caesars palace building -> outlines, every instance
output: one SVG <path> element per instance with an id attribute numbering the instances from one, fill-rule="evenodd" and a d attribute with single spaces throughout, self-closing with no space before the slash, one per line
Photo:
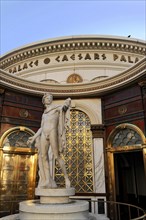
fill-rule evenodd
<path id="1" fill-rule="evenodd" d="M 124 37 L 87 35 L 83 36 L 74 36 L 50 39 L 45 41 L 30 44 L 12 51 L 2 56 L 0 63 L 0 168 L 1 175 L 0 182 L 0 204 L 1 216 L 7 215 L 18 211 L 18 205 L 19 201 L 34 198 L 34 192 L 38 180 L 37 163 L 37 150 L 34 148 L 29 148 L 26 143 L 29 137 L 33 135 L 40 127 L 41 117 L 44 110 L 42 99 L 43 94 L 48 92 L 53 94 L 54 99 L 54 103 L 63 103 L 66 98 L 70 97 L 72 101 L 70 113 L 70 128 L 66 131 L 67 145 L 64 155 L 65 162 L 72 186 L 75 187 L 77 198 L 91 200 L 91 204 L 90 209 L 93 213 L 106 214 L 106 203 L 103 201 L 112 201 L 133 204 L 146 209 L 146 55 L 146 42 L 138 39 Z M 51 162 L 54 173 L 54 178 L 60 187 L 64 187 L 64 177 L 59 167 L 52 158 Z M 99 203 L 92 203 L 92 200 L 97 200 Z M 112 217 L 112 208 L 108 212 Z"/>

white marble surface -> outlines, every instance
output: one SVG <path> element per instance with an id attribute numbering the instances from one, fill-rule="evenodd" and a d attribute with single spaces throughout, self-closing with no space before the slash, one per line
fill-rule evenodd
<path id="1" fill-rule="evenodd" d="M 81 99 L 73 99 L 71 102 L 71 108 L 73 109 L 77 109 L 81 111 L 82 111 L 87 114 L 91 122 L 91 124 L 102 124 L 102 113 L 101 104 L 101 100 L 102 99 L 98 98 L 99 99 L 95 98 L 86 99 L 88 98 L 83 98 Z M 54 103 L 56 104 L 60 104 L 64 101 L 62 100 L 54 100 Z"/>
<path id="2" fill-rule="evenodd" d="M 90 213 L 89 212 L 88 220 L 108 220 L 110 219 L 102 215 L 98 215 Z M 15 215 L 11 215 L 4 217 L 0 218 L 2 220 L 20 220 L 19 215 L 20 214 L 13 214 Z M 59 219 L 54 219 L 57 220 Z"/>
<path id="3" fill-rule="evenodd" d="M 20 214 L 12 214 L 14 215 L 10 215 L 0 218 L 2 220 L 20 220 L 19 215 Z"/>
<path id="4" fill-rule="evenodd" d="M 88 210 L 88 206 L 89 206 L 87 201 L 85 201 L 75 200 L 67 204 L 40 204 L 39 200 L 26 200 L 28 201 L 20 202 L 19 210 L 23 212 L 38 213 L 45 213 L 49 214 L 50 213 L 54 214 L 55 213 L 59 214 L 64 213 L 68 213 L 72 212 L 74 213 L 82 211 L 84 211 Z"/>
<path id="5" fill-rule="evenodd" d="M 104 162 L 103 145 L 103 139 L 101 138 L 95 138 L 93 139 L 94 149 L 94 155 L 93 153 L 94 159 L 94 168 L 95 190 L 96 193 L 105 193 L 105 173 Z"/>
<path id="6" fill-rule="evenodd" d="M 60 188 L 48 189 L 36 188 L 35 191 L 35 195 L 42 196 L 49 196 L 56 197 L 61 196 L 59 197 L 64 196 L 71 196 L 75 194 L 75 188 L 71 187 L 72 188 Z"/>
<path id="7" fill-rule="evenodd" d="M 89 213 L 88 208 L 89 210 L 89 205 L 87 201 L 82 201 L 76 200 L 71 202 L 67 204 L 40 204 L 39 200 L 28 200 L 30 201 L 25 201 L 20 203 L 19 214 L 20 220 L 33 220 L 31 219 L 40 220 L 64 220 L 88 220 L 89 218 Z"/>
<path id="8" fill-rule="evenodd" d="M 69 203 L 70 200 L 69 199 L 70 196 L 74 196 L 75 194 L 75 188 L 60 188 L 48 189 L 36 188 L 35 191 L 35 195 L 40 196 L 40 203 L 43 204 L 54 204 L 65 203 Z"/>

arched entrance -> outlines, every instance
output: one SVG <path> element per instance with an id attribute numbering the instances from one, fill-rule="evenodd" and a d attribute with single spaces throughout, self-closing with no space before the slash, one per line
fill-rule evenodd
<path id="1" fill-rule="evenodd" d="M 19 202 L 23 200 L 30 199 L 34 198 L 35 181 L 36 177 L 37 155 L 37 151 L 33 148 L 29 148 L 26 143 L 29 137 L 35 133 L 33 131 L 25 127 L 15 127 L 10 129 L 3 134 L 0 140 L 0 176 L 1 174 L 0 183 L 0 204 L 1 216 L 7 215 L 15 213 L 19 210 Z"/>
<path id="2" fill-rule="evenodd" d="M 137 205 L 140 207 L 145 208 L 146 190 L 146 169 L 145 171 L 146 158 L 145 137 L 142 131 L 136 126 L 132 124 L 121 124 L 114 129 L 110 134 L 107 142 L 107 146 L 108 172 L 109 176 L 108 181 L 109 200 L 113 201 L 122 202 Z M 111 212 L 114 210 L 110 209 L 111 215 L 115 215 Z"/>
<path id="3" fill-rule="evenodd" d="M 71 181 L 71 185 L 75 188 L 77 193 L 84 193 L 93 192 L 93 158 L 92 143 L 92 139 L 91 124 L 88 116 L 83 112 L 79 110 L 71 110 L 70 115 L 70 128 L 67 132 L 66 134 L 67 140 L 67 146 L 66 150 L 64 154 L 64 158 L 66 163 L 67 170 Z M 64 184 L 64 180 L 63 175 L 60 169 L 57 165 L 56 167 L 55 174 L 56 182 L 61 186 L 65 185 Z"/>

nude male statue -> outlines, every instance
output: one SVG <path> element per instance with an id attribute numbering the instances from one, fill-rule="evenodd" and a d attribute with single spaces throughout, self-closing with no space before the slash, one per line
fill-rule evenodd
<path id="1" fill-rule="evenodd" d="M 39 175 L 40 176 L 38 186 L 40 188 L 55 188 L 57 187 L 56 183 L 51 175 L 50 170 L 49 161 L 49 157 L 48 153 L 50 146 L 52 151 L 52 152 L 60 167 L 61 168 L 65 178 L 65 182 L 66 188 L 70 188 L 70 181 L 67 174 L 64 162 L 60 155 L 60 154 L 66 146 L 65 133 L 65 127 L 69 122 L 69 109 L 71 104 L 71 100 L 70 98 L 66 99 L 63 105 L 56 105 L 52 104 L 53 98 L 52 94 L 48 93 L 45 93 L 42 99 L 43 105 L 44 103 L 45 108 L 44 112 L 42 116 L 41 126 L 34 136 L 28 139 L 28 144 L 31 145 L 34 141 L 38 150 Z"/>

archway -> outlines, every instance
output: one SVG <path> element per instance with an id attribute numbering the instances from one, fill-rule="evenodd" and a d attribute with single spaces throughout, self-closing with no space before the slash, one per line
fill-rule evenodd
<path id="1" fill-rule="evenodd" d="M 84 112 L 77 110 L 71 110 L 70 114 L 70 118 L 71 122 L 70 127 L 66 134 L 67 140 L 67 147 L 64 156 L 68 173 L 71 181 L 71 185 L 75 188 L 77 193 L 82 193 L 93 192 L 93 165 L 92 144 L 92 139 L 91 124 L 89 118 Z M 57 165 L 56 167 L 55 174 L 56 182 L 61 186 L 65 185 L 64 184 L 64 180 L 63 175 L 60 169 Z"/>
<path id="2" fill-rule="evenodd" d="M 107 141 L 107 147 L 108 175 L 108 184 L 109 198 L 111 201 L 115 201 L 127 203 L 132 203 L 136 205 L 140 206 L 144 208 L 144 201 L 146 197 L 146 190 L 145 186 L 146 182 L 145 176 L 145 166 L 146 162 L 145 153 L 145 137 L 142 131 L 136 126 L 132 124 L 122 124 L 116 127 L 110 134 Z M 109 211 L 113 211 L 112 209 Z"/>
<path id="3" fill-rule="evenodd" d="M 36 176 L 37 156 L 37 151 L 33 148 L 29 148 L 26 143 L 29 137 L 35 133 L 33 131 L 25 127 L 15 127 L 6 131 L 2 136 L 0 140 L 0 172 L 1 176 L 0 183 L 0 208 L 1 212 L 0 215 L 3 216 L 18 212 L 19 208 L 19 202 L 23 200 L 29 199 L 33 199 L 34 195 L 35 183 Z"/>

